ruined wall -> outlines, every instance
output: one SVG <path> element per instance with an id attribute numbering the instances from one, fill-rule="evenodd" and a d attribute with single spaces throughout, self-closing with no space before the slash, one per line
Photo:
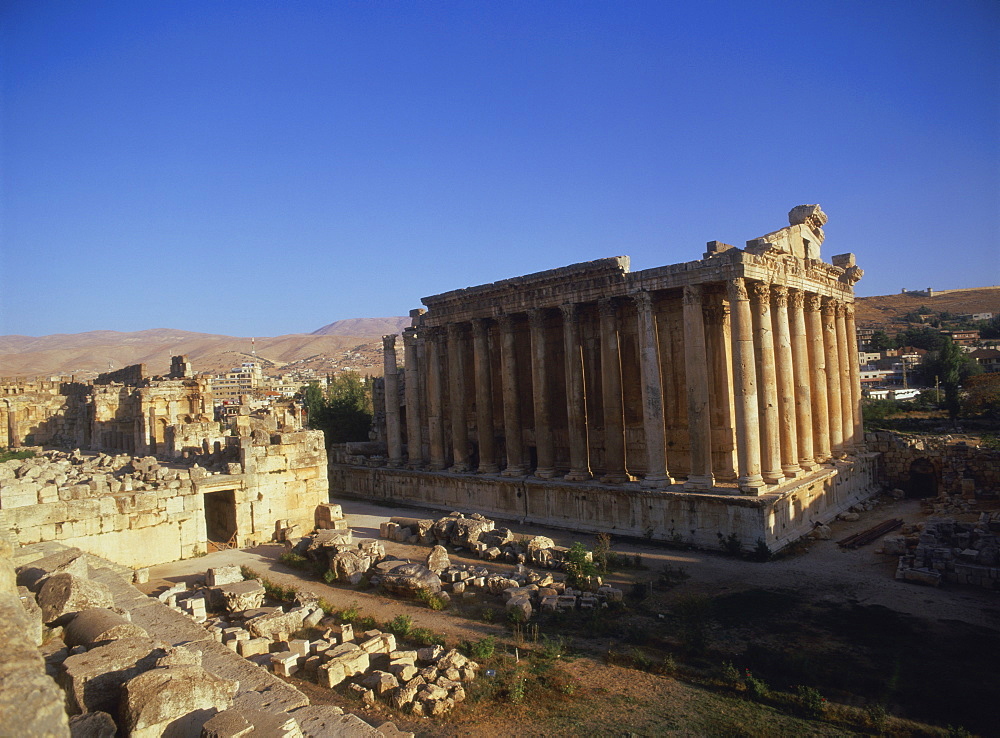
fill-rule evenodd
<path id="1" fill-rule="evenodd" d="M 960 494 L 971 497 L 975 494 L 993 496 L 1000 494 L 1000 450 L 971 446 L 956 442 L 947 436 L 909 436 L 883 431 L 868 433 L 866 437 L 869 449 L 883 454 L 878 479 L 887 486 L 901 489 L 916 496 L 921 496 L 920 491 L 930 492 L 929 479 L 931 474 L 937 487 L 937 494 Z M 915 479 L 918 474 L 926 475 L 927 479 Z M 914 488 L 915 481 L 922 489 Z"/>
<path id="2" fill-rule="evenodd" d="M 720 538 L 735 534 L 746 550 L 752 550 L 760 538 L 775 552 L 811 531 L 817 522 L 826 522 L 879 489 L 875 479 L 876 455 L 863 453 L 854 459 L 838 462 L 836 469 L 823 469 L 778 493 L 756 496 L 652 491 L 609 485 L 546 481 L 529 477 L 513 479 L 335 464 L 330 465 L 330 484 L 333 495 L 448 510 L 455 509 L 580 531 L 601 532 L 716 550 Z"/>

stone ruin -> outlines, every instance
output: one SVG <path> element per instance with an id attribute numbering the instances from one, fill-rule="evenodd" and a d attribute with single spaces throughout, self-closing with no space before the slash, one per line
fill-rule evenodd
<path id="1" fill-rule="evenodd" d="M 976 522 L 959 522 L 952 518 L 932 518 L 926 522 L 904 526 L 901 535 L 888 536 L 882 540 L 882 554 L 900 556 L 895 579 L 938 586 L 942 583 L 962 584 L 1000 591 L 1000 512 L 982 512 Z"/>
<path id="2" fill-rule="evenodd" d="M 329 528 L 304 538 L 293 547 L 292 552 L 315 561 L 334 580 L 347 584 L 359 584 L 365 579 L 392 594 L 403 597 L 418 597 L 422 591 L 448 603 L 454 596 L 466 599 L 497 598 L 507 612 L 517 611 L 523 620 L 529 620 L 536 611 L 591 609 L 622 600 L 623 591 L 603 584 L 600 577 L 590 577 L 577 589 L 551 573 L 530 568 L 563 569 L 568 548 L 556 546 L 548 537 L 518 535 L 480 515 L 454 512 L 437 520 L 394 517 L 380 525 L 381 538 L 398 542 L 433 546 L 423 563 L 387 556 L 383 545 L 376 539 L 354 539 L 352 531 L 343 523 L 339 505 L 328 505 L 326 515 L 334 522 Z M 452 563 L 445 546 L 466 550 L 486 561 L 501 561 L 516 565 L 514 572 L 506 572 L 479 565 Z"/>
<path id="3" fill-rule="evenodd" d="M 288 738 L 318 738 L 331 735 L 372 738 L 405 736 L 389 722 L 376 728 L 334 706 L 315 706 L 297 689 L 234 651 L 233 642 L 249 653 L 263 640 L 286 639 L 313 614 L 307 609 L 263 608 L 263 588 L 256 582 L 242 582 L 242 576 L 224 571 L 210 573 L 211 586 L 192 592 L 177 587 L 157 598 L 147 597 L 127 581 L 133 572 L 80 550 L 52 544 L 13 548 L 6 538 L 0 542 L 0 627 L 5 642 L 5 657 L 0 663 L 0 724 L 19 726 L 19 735 L 157 738 L 161 736 L 201 736 L 205 738 L 236 738 L 250 733 Z M 206 594 L 221 591 L 222 607 L 250 628 L 246 638 L 227 638 L 230 647 L 221 644 L 224 633 L 216 620 L 206 630 Z M 292 671 L 281 651 L 272 659 L 278 674 Z M 301 649 L 300 642 L 287 641 L 288 648 Z M 371 647 L 367 638 L 357 648 Z"/>

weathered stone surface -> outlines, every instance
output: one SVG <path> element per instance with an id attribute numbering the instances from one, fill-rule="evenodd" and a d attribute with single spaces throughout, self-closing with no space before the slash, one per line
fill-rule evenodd
<path id="1" fill-rule="evenodd" d="M 441 581 L 439 577 L 423 565 L 412 563 L 394 568 L 383 576 L 382 584 L 385 589 L 397 595 L 412 596 L 421 591 L 426 591 L 435 593 L 441 591 Z"/>
<path id="2" fill-rule="evenodd" d="M 183 737 L 200 734 L 203 725 L 215 713 L 230 708 L 239 683 L 218 677 L 197 666 L 170 666 L 149 671 L 135 677 L 124 684 L 121 711 L 122 728 L 133 738 Z"/>
<path id="3" fill-rule="evenodd" d="M 277 738 L 303 738 L 303 733 L 296 718 L 284 713 L 274 713 L 257 710 L 241 710 L 230 709 L 218 713 L 205 722 L 201 734 L 201 738 L 241 738 L 248 735 L 267 736 Z"/>
<path id="4" fill-rule="evenodd" d="M 244 578 L 240 567 L 234 565 L 222 567 L 209 568 L 206 573 L 206 584 L 210 586 L 215 586 L 231 584 L 244 581 Z"/>
<path id="5" fill-rule="evenodd" d="M 63 672 L 60 678 L 67 693 L 68 700 L 75 711 L 88 712 L 100 710 L 117 716 L 122 685 L 142 672 L 154 668 L 156 661 L 166 653 L 164 645 L 149 638 L 122 638 L 69 657 L 63 663 Z"/>
<path id="6" fill-rule="evenodd" d="M 279 634 L 287 635 L 295 632 L 302 628 L 304 612 L 301 608 L 296 608 L 287 613 L 280 610 L 253 618 L 245 624 L 251 634 L 257 637 L 276 639 Z"/>
<path id="7" fill-rule="evenodd" d="M 77 548 L 68 548 L 43 557 L 25 565 L 17 567 L 17 584 L 25 586 L 30 590 L 37 593 L 44 582 L 44 578 L 57 573 L 64 572 L 83 578 L 87 578 L 89 574 L 89 568 L 81 550 Z"/>
<path id="8" fill-rule="evenodd" d="M 102 711 L 97 711 L 74 716 L 69 719 L 69 729 L 71 738 L 115 738 L 117 731 L 117 727 L 112 716 Z"/>
<path id="9" fill-rule="evenodd" d="M 66 624 L 79 611 L 91 608 L 109 608 L 115 605 L 110 591 L 104 584 L 88 579 L 84 579 L 63 571 L 48 577 L 39 591 L 38 602 L 42 610 L 43 621 L 50 626 Z"/>
<path id="10" fill-rule="evenodd" d="M 235 613 L 258 608 L 262 606 L 266 592 L 262 584 L 256 580 L 245 580 L 214 587 L 208 591 L 214 607 L 224 607 L 228 613 Z"/>
<path id="11" fill-rule="evenodd" d="M 120 638 L 147 637 L 147 632 L 142 628 L 130 622 L 119 613 L 105 608 L 90 608 L 80 612 L 65 626 L 63 640 L 70 648 L 80 645 L 89 647 L 102 641 L 116 640 Z"/>
<path id="12" fill-rule="evenodd" d="M 357 584 L 372 565 L 374 560 L 357 549 L 338 553 L 331 557 L 329 567 L 336 580 L 344 583 Z"/>
<path id="13" fill-rule="evenodd" d="M 347 652 L 338 655 L 319 667 L 318 680 L 321 685 L 328 687 L 333 687 L 342 682 L 347 678 L 356 674 L 365 672 L 370 667 L 370 658 L 368 652 L 358 648 L 354 648 Z"/>
<path id="14" fill-rule="evenodd" d="M 444 571 L 450 567 L 450 559 L 447 551 L 442 545 L 435 545 L 428 555 L 426 563 L 426 568 L 435 574 L 439 575 Z"/>
<path id="15" fill-rule="evenodd" d="M 375 670 L 366 675 L 360 682 L 364 686 L 374 691 L 376 695 L 381 696 L 385 695 L 399 686 L 399 681 L 395 675 L 386 671 Z"/>

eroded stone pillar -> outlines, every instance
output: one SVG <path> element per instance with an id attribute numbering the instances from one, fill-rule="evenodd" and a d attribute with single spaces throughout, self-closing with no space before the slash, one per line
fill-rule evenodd
<path id="1" fill-rule="evenodd" d="M 567 414 L 570 455 L 570 471 L 563 477 L 568 481 L 583 481 L 590 478 L 585 389 L 584 385 L 582 348 L 580 343 L 578 305 L 574 303 L 560 305 L 563 320 Z"/>
<path id="2" fill-rule="evenodd" d="M 416 468 L 422 466 L 421 404 L 417 328 L 409 327 L 403 330 L 405 386 L 404 391 L 406 406 L 407 449 L 407 460 L 409 468 Z"/>
<path id="3" fill-rule="evenodd" d="M 643 487 L 659 488 L 666 487 L 673 483 L 666 466 L 664 418 L 663 400 L 655 319 L 652 310 L 652 297 L 646 290 L 633 295 L 637 310 L 642 401 L 647 463 L 647 471 L 642 483 Z"/>
<path id="4" fill-rule="evenodd" d="M 449 397 L 453 459 L 452 472 L 465 472 L 469 470 L 468 458 L 469 450 L 466 410 L 466 387 L 464 365 L 464 349 L 461 329 L 458 324 L 451 323 L 447 325 L 448 345 Z"/>
<path id="5" fill-rule="evenodd" d="M 736 420 L 737 469 L 738 473 L 737 482 L 742 492 L 759 495 L 759 490 L 765 483 L 760 471 L 760 448 L 755 360 L 752 331 L 752 321 L 750 304 L 743 278 L 735 278 L 726 282 L 731 311 L 731 325 L 734 383 L 734 404 Z"/>
<path id="6" fill-rule="evenodd" d="M 479 473 L 496 474 L 499 470 L 496 458 L 492 394 L 492 382 L 487 319 L 480 318 L 472 321 L 473 337 L 477 428 L 479 454 Z"/>
<path id="7" fill-rule="evenodd" d="M 429 465 L 432 470 L 442 470 L 446 468 L 444 425 L 442 414 L 443 389 L 441 367 L 443 330 L 440 326 L 427 329 L 425 347 L 427 359 L 428 391 L 428 421 Z"/>
<path id="8" fill-rule="evenodd" d="M 822 299 L 819 295 L 810 293 L 805 296 L 805 311 L 811 381 L 812 418 L 813 422 L 815 461 L 820 462 L 828 460 L 831 455 L 828 391 L 827 381 L 826 360 L 821 312 Z"/>
<path id="9" fill-rule="evenodd" d="M 397 335 L 383 335 L 384 384 L 385 395 L 386 436 L 389 466 L 396 467 L 403 465 L 400 414 L 398 371 L 395 344 Z"/>
<path id="10" fill-rule="evenodd" d="M 617 484 L 629 481 L 629 476 L 626 472 L 626 461 L 620 354 L 617 307 L 612 297 L 599 300 L 601 339 L 601 364 L 606 470 L 600 481 L 607 483 Z"/>
<path id="11" fill-rule="evenodd" d="M 711 489 L 714 485 L 712 465 L 711 421 L 709 405 L 709 366 L 705 338 L 702 285 L 686 285 L 683 292 L 684 345 L 688 415 L 688 428 L 690 443 L 690 473 L 684 487 L 690 490 L 700 490 Z"/>
<path id="12" fill-rule="evenodd" d="M 781 467 L 780 436 L 778 417 L 778 398 L 773 327 L 771 315 L 770 296 L 770 285 L 762 282 L 751 282 L 751 298 L 752 324 L 759 352 L 758 398 L 761 426 L 760 436 L 761 442 L 761 473 L 766 482 L 773 484 L 780 482 L 785 477 Z"/>
<path id="13" fill-rule="evenodd" d="M 775 363 L 777 383 L 781 469 L 786 477 L 795 477 L 801 468 L 798 462 L 797 423 L 795 398 L 794 365 L 791 343 L 791 335 L 788 304 L 788 289 L 782 285 L 772 285 L 773 310 L 772 314 L 775 348 Z"/>
<path id="14" fill-rule="evenodd" d="M 506 314 L 499 317 L 502 339 L 502 348 L 501 352 L 504 419 L 507 459 L 507 465 L 502 472 L 504 476 L 522 476 L 527 473 L 524 464 L 523 431 L 520 407 L 519 387 L 517 381 L 517 358 L 513 317 Z"/>
<path id="15" fill-rule="evenodd" d="M 544 479 L 550 479 L 555 475 L 552 431 L 551 427 L 550 400 L 547 377 L 547 350 L 544 326 L 545 314 L 543 309 L 534 309 L 528 312 L 530 331 L 532 370 L 532 391 L 534 415 L 534 431 L 536 448 L 537 466 L 534 472 L 535 476 Z"/>
<path id="16" fill-rule="evenodd" d="M 852 399 L 853 447 L 855 452 L 862 452 L 866 450 L 863 422 L 862 407 L 862 397 L 860 379 L 859 353 L 858 348 L 855 318 L 855 305 L 848 302 L 845 306 L 845 325 L 848 343 L 848 353 L 851 358 L 850 369 L 850 375 Z"/>
<path id="17" fill-rule="evenodd" d="M 839 458 L 844 455 L 841 386 L 841 370 L 836 325 L 837 302 L 835 298 L 823 297 L 821 315 L 823 331 L 823 342 L 826 360 L 828 415 L 831 451 L 832 456 Z"/>
<path id="18" fill-rule="evenodd" d="M 706 331 L 706 344 L 711 368 L 710 399 L 713 433 L 712 451 L 714 476 L 718 480 L 734 480 L 737 476 L 735 449 L 734 410 L 733 404 L 731 368 L 731 334 L 729 309 L 722 299 L 722 295 L 717 293 L 704 300 L 704 311 Z"/>
<path id="19" fill-rule="evenodd" d="M 806 471 L 811 471 L 815 468 L 813 434 L 812 408 L 808 343 L 804 310 L 805 294 L 799 290 L 791 290 L 789 296 L 790 313 L 789 318 L 791 334 L 792 360 L 795 389 L 795 403 L 798 455 L 799 466 Z"/>
<path id="20" fill-rule="evenodd" d="M 841 381 L 841 414 L 843 445 L 843 450 L 845 454 L 854 450 L 854 424 L 852 379 L 851 364 L 858 364 L 857 353 L 850 355 L 846 324 L 845 303 L 838 301 L 836 305 L 835 322 L 839 362 L 839 373 Z"/>

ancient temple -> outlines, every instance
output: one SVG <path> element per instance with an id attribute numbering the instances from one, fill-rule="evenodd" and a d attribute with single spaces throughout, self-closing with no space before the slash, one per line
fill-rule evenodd
<path id="1" fill-rule="evenodd" d="M 819 257 L 827 217 L 817 205 L 803 205 L 789 212 L 789 226 L 751 241 L 742 249 L 712 241 L 701 260 L 630 273 L 628 257 L 608 258 L 427 297 L 403 335 L 404 369 L 397 367 L 396 336 L 385 336 L 384 465 L 390 469 L 498 481 L 492 485 L 459 484 L 472 506 L 495 513 L 505 506 L 502 480 L 514 482 L 523 496 L 548 499 L 534 516 L 527 501 L 512 503 L 520 517 L 605 530 L 601 515 L 560 513 L 573 486 L 624 500 L 615 490 L 630 492 L 628 517 L 611 511 L 610 528 L 665 538 L 693 528 L 673 517 L 669 527 L 653 506 L 633 503 L 637 492 L 643 500 L 682 492 L 687 499 L 771 496 L 773 502 L 810 481 L 854 474 L 864 451 L 852 286 L 862 275 L 851 253 L 834 257 L 828 264 Z M 825 499 L 819 491 L 810 497 L 815 522 L 847 500 Z M 431 499 L 392 483 L 393 498 Z M 871 480 L 847 485 L 859 495 Z M 460 493 L 440 504 L 464 502 Z"/>

